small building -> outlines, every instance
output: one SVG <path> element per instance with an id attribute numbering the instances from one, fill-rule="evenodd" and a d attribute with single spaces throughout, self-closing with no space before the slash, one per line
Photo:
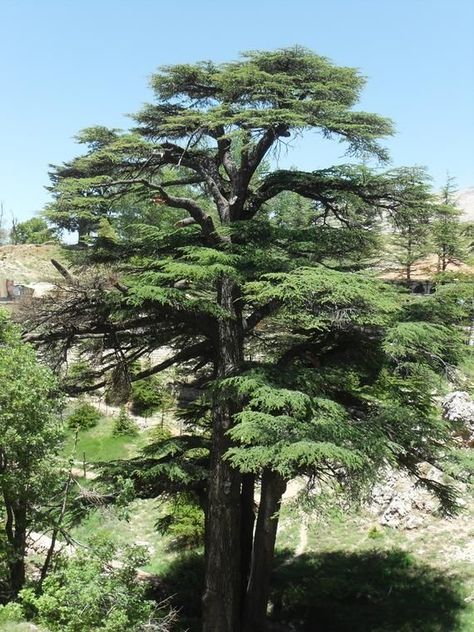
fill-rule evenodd
<path id="1" fill-rule="evenodd" d="M 11 303 L 25 297 L 30 297 L 35 295 L 35 285 L 18 283 L 13 280 L 0 277 L 0 303 Z M 36 284 L 39 285 L 46 285 L 50 288 L 53 288 L 52 284 Z"/>

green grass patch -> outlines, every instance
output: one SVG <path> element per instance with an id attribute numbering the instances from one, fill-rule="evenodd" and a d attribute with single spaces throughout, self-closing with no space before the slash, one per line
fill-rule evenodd
<path id="1" fill-rule="evenodd" d="M 0 632 L 31 632 L 33 629 L 39 632 L 49 632 L 44 628 L 40 628 L 36 626 L 32 628 L 30 623 L 24 622 L 17 623 L 13 622 L 6 622 L 0 625 Z"/>
<path id="2" fill-rule="evenodd" d="M 75 451 L 75 457 L 76 461 L 97 462 L 129 458 L 135 456 L 140 448 L 146 444 L 146 435 L 143 433 L 135 435 L 113 435 L 115 418 L 107 417 L 102 420 L 96 427 L 79 431 L 77 445 Z M 73 449 L 75 432 L 71 431 L 68 435 L 64 448 L 64 452 L 65 456 L 69 457 Z"/>

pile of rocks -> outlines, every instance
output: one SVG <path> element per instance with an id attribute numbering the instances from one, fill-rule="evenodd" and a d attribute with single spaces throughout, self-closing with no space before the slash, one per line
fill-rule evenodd
<path id="1" fill-rule="evenodd" d="M 422 526 L 428 516 L 432 515 L 438 507 L 438 502 L 427 490 L 415 484 L 414 479 L 404 472 L 388 468 L 381 479 L 372 490 L 369 512 L 375 517 L 380 525 L 400 529 L 413 529 Z M 435 480 L 440 478 L 441 474 L 436 468 L 424 464 L 424 476 Z"/>

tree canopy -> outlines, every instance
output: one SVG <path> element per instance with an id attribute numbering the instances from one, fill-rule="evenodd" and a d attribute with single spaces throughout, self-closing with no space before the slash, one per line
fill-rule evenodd
<path id="1" fill-rule="evenodd" d="M 193 489 L 205 511 L 206 558 L 203 631 L 263 630 L 280 501 L 288 480 L 300 473 L 342 489 L 357 489 L 384 463 L 402 465 L 438 494 L 447 510 L 453 507 L 452 489 L 421 477 L 419 461 L 441 459 L 448 432 L 436 411 L 434 396 L 441 375 L 451 371 L 463 352 L 456 325 L 469 317 L 468 303 L 443 323 L 433 314 L 449 314 L 457 299 L 443 303 L 433 296 L 422 305 L 377 277 L 381 228 L 388 217 L 404 226 L 416 211 L 420 218 L 432 202 L 424 174 L 415 168 L 371 169 L 364 164 L 349 164 L 313 171 L 271 169 L 271 153 L 282 143 L 310 129 L 345 144 L 349 157 L 387 159 L 381 140 L 393 131 L 391 122 L 375 114 L 354 110 L 365 80 L 356 69 L 338 66 L 306 49 L 298 47 L 268 52 L 248 52 L 237 62 L 185 64 L 164 67 L 151 78 L 155 101 L 134 116 L 135 129 L 125 132 L 97 127 L 84 130 L 77 138 L 86 145 L 86 153 L 52 170 L 53 202 L 47 212 L 50 222 L 89 235 L 91 246 L 80 254 L 83 268 L 66 276 L 63 289 L 39 304 L 34 318 L 24 318 L 33 339 L 42 343 L 56 360 L 75 345 L 97 360 L 84 384 L 75 386 L 75 392 L 140 380 L 173 365 L 184 365 L 202 392 L 193 434 L 165 440 L 128 468 L 147 493 L 157 494 L 173 485 Z M 133 373 L 129 366 L 162 346 L 168 357 Z M 260 501 L 254 530 L 255 483 L 260 483 Z"/>

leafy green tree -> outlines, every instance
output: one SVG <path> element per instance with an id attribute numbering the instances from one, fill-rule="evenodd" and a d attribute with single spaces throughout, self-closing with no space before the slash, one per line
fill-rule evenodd
<path id="1" fill-rule="evenodd" d="M 62 426 L 58 414 L 58 399 L 55 380 L 50 370 L 38 362 L 32 347 L 21 342 L 20 334 L 0 312 L 0 382 L 2 386 L 0 393 L 0 512 L 4 518 L 2 532 L 7 544 L 5 553 L 8 572 L 8 586 L 10 597 L 15 597 L 25 582 L 25 562 L 27 534 L 31 529 L 40 525 L 44 519 L 44 506 L 58 489 L 59 471 L 57 458 L 62 444 Z"/>
<path id="2" fill-rule="evenodd" d="M 347 144 L 349 155 L 387 158 L 378 140 L 393 131 L 389 120 L 353 109 L 365 82 L 355 69 L 338 66 L 298 46 L 272 52 L 250 52 L 237 62 L 217 65 L 210 62 L 166 67 L 151 78 L 156 100 L 136 115 L 137 129 L 130 133 L 104 132 L 103 128 L 86 130 L 89 152 L 53 172 L 54 201 L 49 216 L 74 225 L 86 206 L 97 227 L 100 213 L 121 198 L 131 201 L 152 197 L 164 219 L 101 245 L 100 261 L 114 267 L 92 281 L 76 278 L 63 297 L 43 300 L 34 319 L 26 315 L 25 322 L 51 351 L 62 352 L 77 341 L 102 335 L 111 365 L 127 366 L 161 346 L 169 350 L 163 360 L 134 374 L 122 371 L 134 383 L 174 365 L 182 365 L 196 375 L 196 387 L 205 392 L 200 419 L 193 431 L 149 447 L 137 473 L 137 460 L 123 464 L 145 494 L 160 494 L 165 489 L 192 490 L 205 508 L 205 589 L 203 601 L 204 632 L 258 631 L 264 628 L 279 503 L 287 481 L 299 473 L 356 491 L 386 462 L 405 466 L 421 480 L 416 464 L 425 458 L 436 460 L 447 431 L 434 411 L 433 394 L 438 374 L 456 362 L 461 354 L 454 327 L 429 322 L 428 314 L 420 307 L 415 320 L 394 288 L 363 272 L 380 245 L 380 228 L 385 218 L 412 208 L 425 209 L 431 202 L 424 179 L 413 168 L 378 172 L 361 165 L 344 165 L 311 172 L 261 169 L 263 163 L 282 140 L 311 129 Z M 424 480 L 449 505 L 453 503 L 449 488 Z M 261 498 L 254 531 L 255 484 L 260 481 Z M 107 386 L 106 370 L 102 379 L 83 390 Z M 85 255 L 96 261 L 98 249 L 93 245 Z M 172 211 L 180 213 L 178 221 L 172 222 Z M 295 196 L 311 201 L 294 204 Z"/>
<path id="3" fill-rule="evenodd" d="M 44 215 L 61 230 L 77 231 L 79 244 L 85 244 L 92 231 L 97 228 L 100 218 L 107 217 L 110 213 L 111 203 L 104 201 L 94 187 L 103 172 L 99 165 L 90 166 L 87 161 L 87 157 L 81 157 L 59 167 L 52 165 L 51 177 L 52 183 L 51 191 L 55 199 L 54 203 L 46 208 Z M 110 130 L 103 127 L 96 127 L 92 129 L 85 129 L 76 136 L 76 140 L 87 147 L 90 152 L 99 151 L 107 151 L 107 147 L 117 139 L 118 130 Z M 74 187 L 73 183 L 75 178 L 80 178 L 83 184 L 81 188 Z"/>
<path id="4" fill-rule="evenodd" d="M 10 239 L 13 244 L 41 244 L 52 241 L 56 241 L 56 236 L 54 231 L 42 217 L 34 217 L 30 219 L 19 223 L 15 222 L 10 232 Z"/>

